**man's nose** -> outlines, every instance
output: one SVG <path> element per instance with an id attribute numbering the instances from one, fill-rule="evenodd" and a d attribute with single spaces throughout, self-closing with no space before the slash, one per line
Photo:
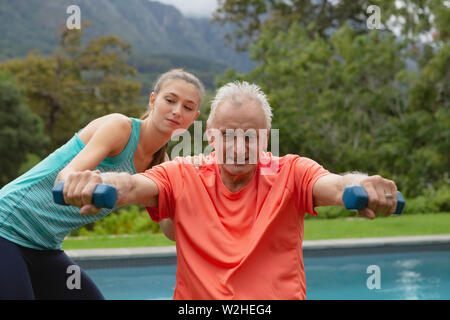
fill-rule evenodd
<path id="1" fill-rule="evenodd" d="M 246 154 L 248 153 L 249 149 L 249 142 L 244 138 L 238 138 L 234 140 L 234 147 L 235 155 L 239 154 L 237 153 L 239 152 L 243 152 Z"/>

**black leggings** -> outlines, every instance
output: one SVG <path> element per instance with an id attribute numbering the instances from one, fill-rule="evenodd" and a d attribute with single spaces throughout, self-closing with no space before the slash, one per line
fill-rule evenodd
<path id="1" fill-rule="evenodd" d="M 105 299 L 94 283 L 85 272 L 78 267 L 62 250 L 36 250 L 20 246 L 12 242 L 0 237 L 0 300 L 5 299 L 86 299 Z"/>

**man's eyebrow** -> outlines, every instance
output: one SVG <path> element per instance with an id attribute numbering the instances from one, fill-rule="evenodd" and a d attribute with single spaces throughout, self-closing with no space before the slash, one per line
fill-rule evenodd
<path id="1" fill-rule="evenodd" d="M 166 93 L 174 96 L 177 98 L 178 98 L 180 97 L 176 94 L 172 92 L 168 92 Z M 187 100 L 188 103 L 197 104 L 195 102 L 191 100 Z"/>

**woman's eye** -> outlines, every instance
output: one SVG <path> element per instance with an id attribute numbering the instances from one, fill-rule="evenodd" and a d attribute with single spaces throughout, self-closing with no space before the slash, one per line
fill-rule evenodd
<path id="1" fill-rule="evenodd" d="M 168 98 L 166 98 L 167 103 L 168 102 L 171 103 L 174 101 L 172 99 Z"/>
<path id="2" fill-rule="evenodd" d="M 192 111 L 194 109 L 189 106 L 185 105 L 184 107 L 188 110 Z"/>

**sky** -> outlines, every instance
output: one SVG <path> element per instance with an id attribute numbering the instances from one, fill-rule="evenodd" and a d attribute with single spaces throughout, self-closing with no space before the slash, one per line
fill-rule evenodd
<path id="1" fill-rule="evenodd" d="M 159 2 L 166 4 L 170 4 L 174 6 L 180 10 L 183 14 L 187 16 L 206 17 L 210 17 L 217 7 L 217 0 L 156 0 Z"/>

